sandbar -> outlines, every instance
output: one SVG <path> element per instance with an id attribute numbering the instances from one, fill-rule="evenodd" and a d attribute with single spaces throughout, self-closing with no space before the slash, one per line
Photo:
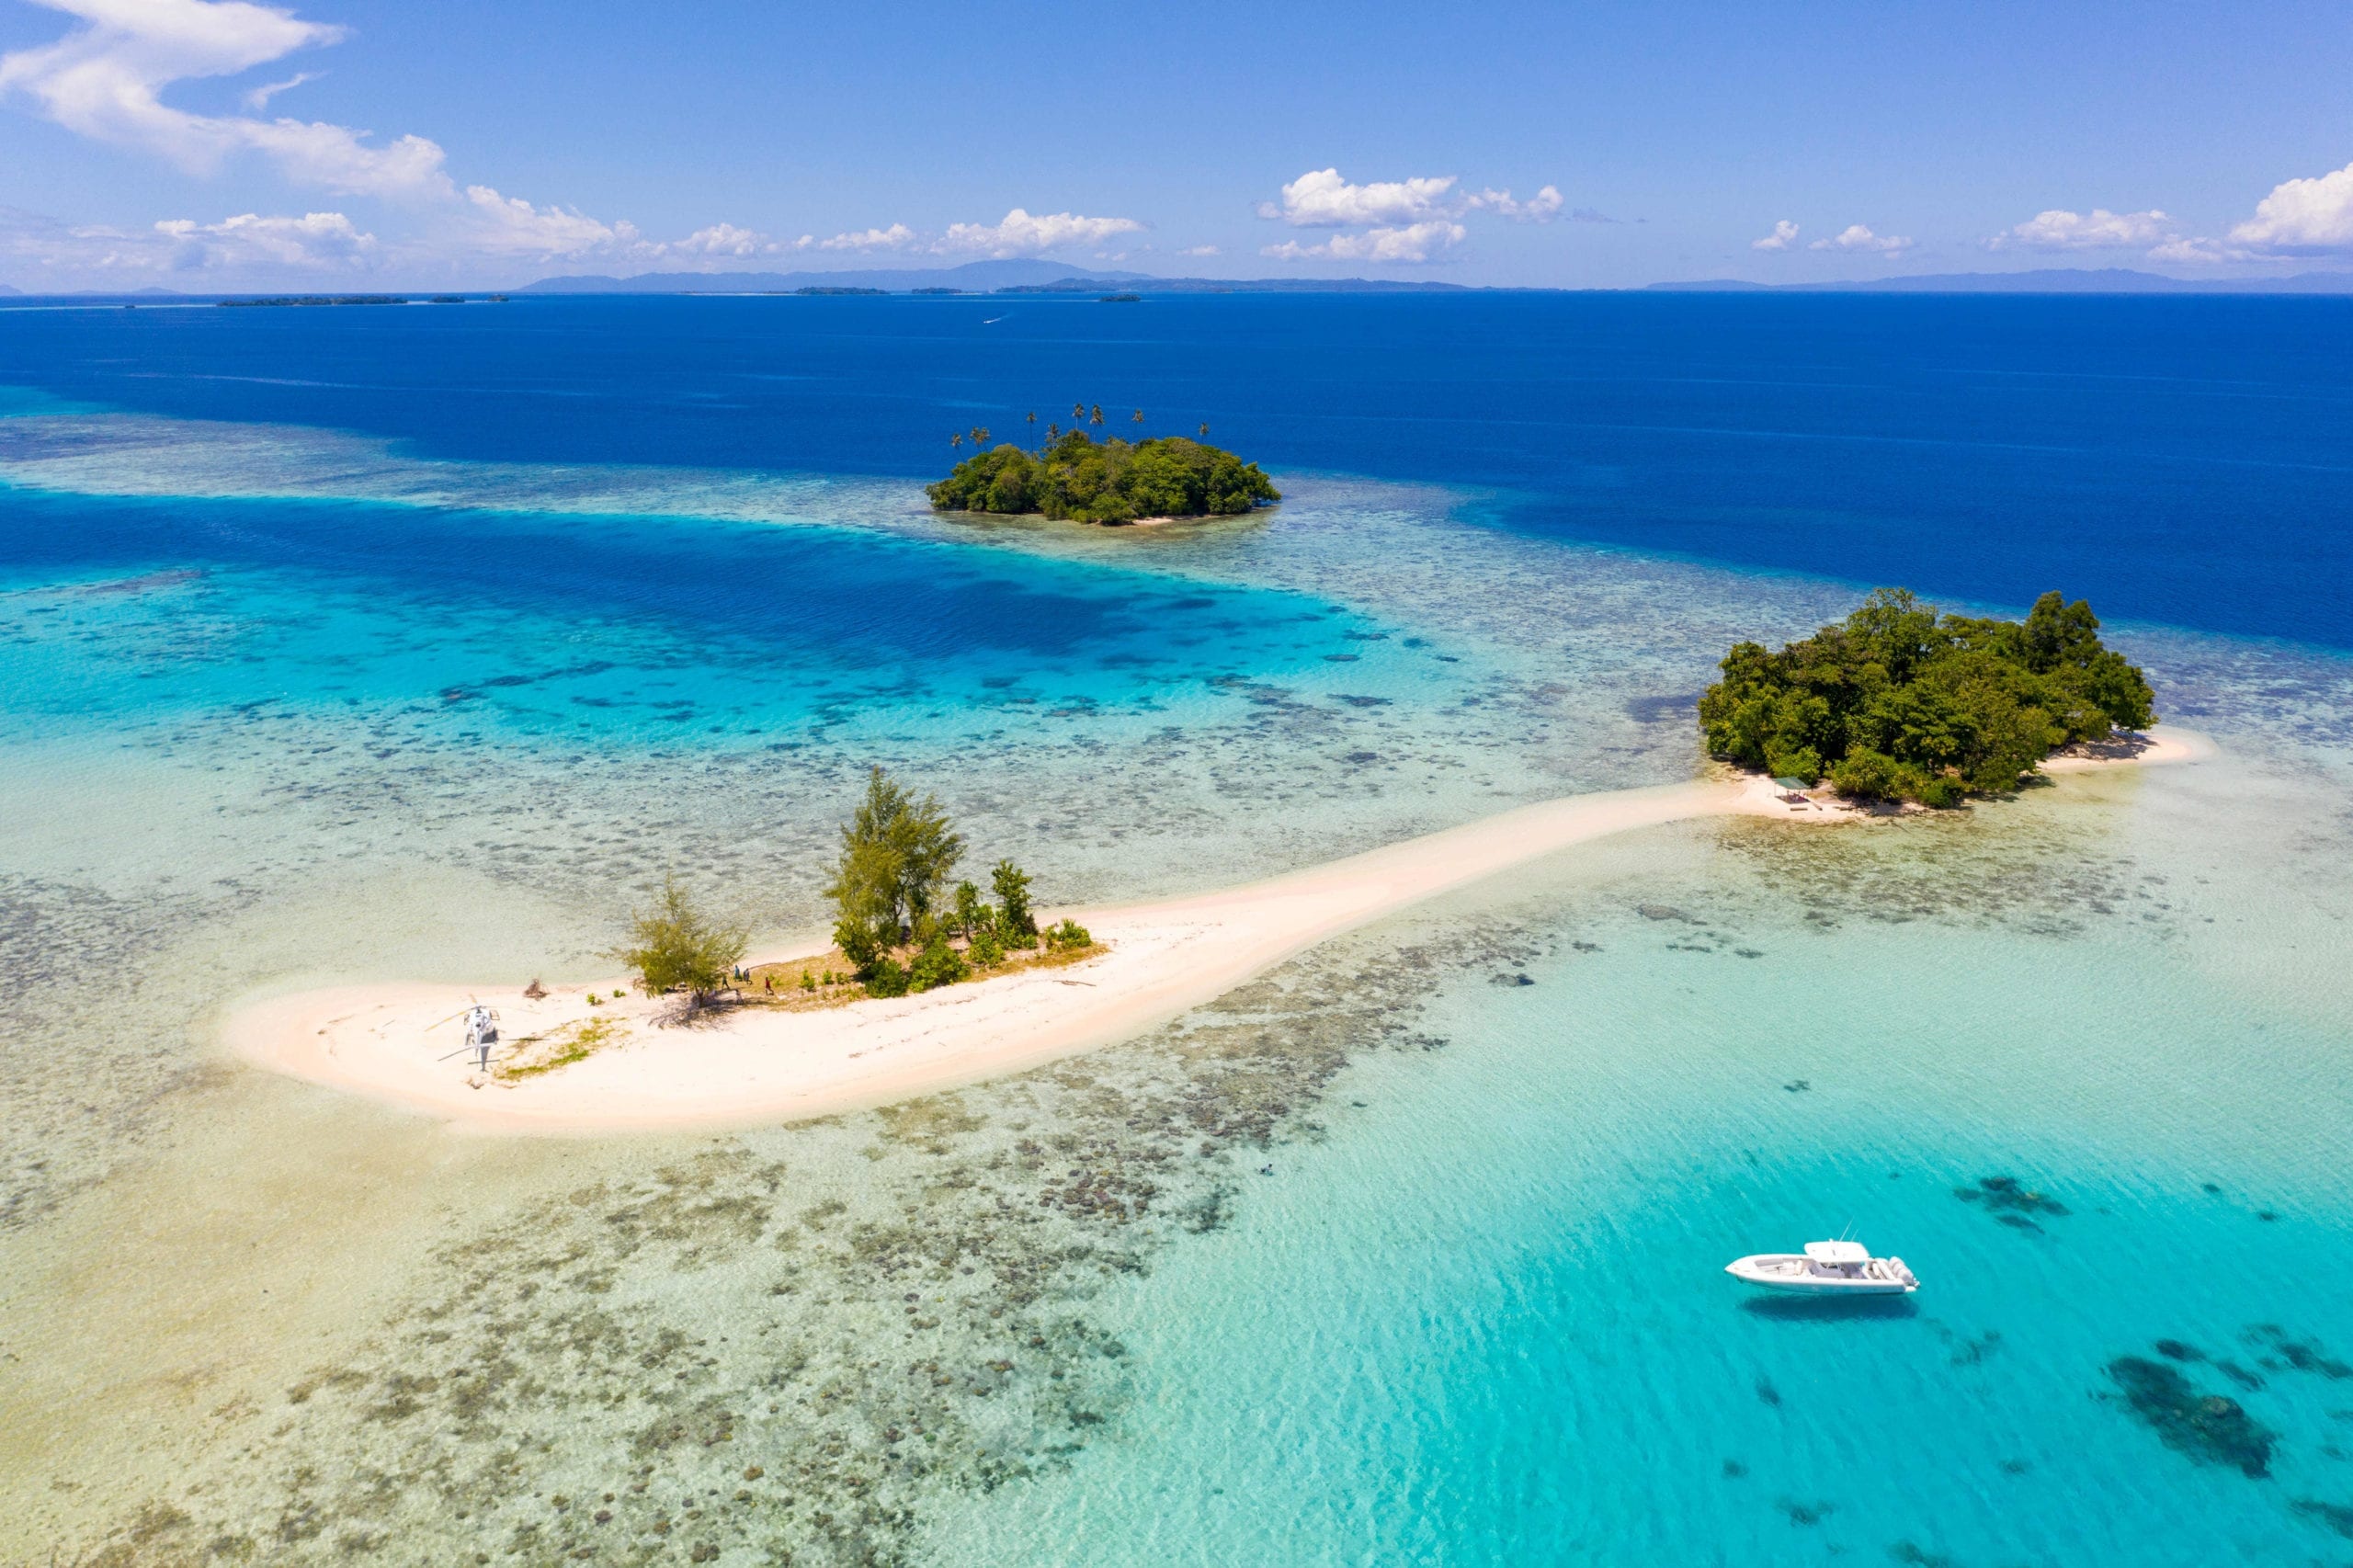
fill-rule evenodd
<path id="1" fill-rule="evenodd" d="M 1210 1002 L 1315 944 L 1431 898 L 1595 838 L 1696 818 L 1741 814 L 1824 824 L 1867 815 L 1829 797 L 1792 804 L 1768 779 L 1725 776 L 1665 786 L 1585 794 L 1524 806 L 1459 826 L 1233 889 L 1143 903 L 1069 910 L 1108 950 L 1076 966 L 1029 970 L 903 998 L 863 999 L 832 1009 L 724 1009 L 694 1025 L 663 1026 L 676 1005 L 636 995 L 592 1007 L 586 996 L 611 993 L 618 981 L 557 987 L 527 1000 L 516 983 L 472 986 L 382 983 L 282 995 L 233 1009 L 222 1028 L 223 1043 L 246 1062 L 467 1129 L 494 1133 L 577 1135 L 736 1127 L 803 1119 L 873 1107 L 1013 1073 L 1134 1037 Z M 496 1007 L 508 1040 L 597 1017 L 622 1025 L 616 1042 L 554 1072 L 510 1083 L 472 1074 L 450 1017 L 477 998 Z M 2084 755 L 2050 759 L 2045 771 L 2064 773 L 2125 763 L 2188 762 L 2213 755 L 2211 742 L 2188 732 L 2160 730 Z M 756 963 L 811 955 L 822 942 L 754 955 Z"/>

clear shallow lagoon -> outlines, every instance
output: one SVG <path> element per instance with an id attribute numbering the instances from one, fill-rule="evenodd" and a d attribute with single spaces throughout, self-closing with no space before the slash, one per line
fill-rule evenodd
<path id="1" fill-rule="evenodd" d="M 2353 1490 L 2353 1243 L 2347 1240 L 2353 1049 L 2342 1018 L 2353 741 L 2340 312 L 2334 301 L 1155 301 L 1143 312 L 1021 301 L 1002 335 L 958 301 L 572 301 L 415 311 L 1 313 L 0 656 L 6 1329 L 10 1551 L 119 1546 L 126 1560 L 682 1560 L 699 1543 L 729 1562 L 1756 1562 L 1768 1555 L 1976 1564 L 2342 1561 Z M 1730 639 L 1804 631 L 1852 593 L 1819 570 L 2015 607 L 2053 583 L 2091 596 L 2158 681 L 2164 711 L 2222 737 L 2224 763 L 2065 788 L 1870 838 L 1710 827 L 1631 838 L 1317 954 L 1154 1040 L 892 1114 L 735 1137 L 524 1146 L 459 1138 L 211 1062 L 206 1029 L 233 996 L 333 980 L 596 973 L 617 915 L 665 864 L 693 871 L 776 932 L 815 925 L 818 858 L 869 759 L 936 781 L 983 849 L 1032 862 L 1053 898 L 1127 898 L 1238 881 L 1551 794 L 1684 777 L 1695 762 L 1687 704 Z M 913 429 L 994 424 L 1074 381 L 1269 458 L 1291 499 L 1271 518 L 1138 537 L 932 518 L 906 477 L 931 462 Z M 1826 1322 L 1745 1308 L 1721 1262 L 1853 1224 L 1929 1280 L 1914 1313 Z M 2169 1338 L 2207 1358 L 2168 1363 L 2278 1433 L 2263 1480 L 2166 1448 L 2104 1369 Z M 2060 1201 L 2064 1215 L 1953 1196 L 2006 1175 Z"/>

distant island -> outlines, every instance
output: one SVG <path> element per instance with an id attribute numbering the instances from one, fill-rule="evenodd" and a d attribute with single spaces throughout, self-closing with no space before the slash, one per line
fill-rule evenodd
<path id="1" fill-rule="evenodd" d="M 1698 711 L 1707 750 L 1719 759 L 1810 784 L 1826 776 L 1835 790 L 1849 797 L 1952 806 L 1967 795 L 2010 792 L 2050 755 L 2064 746 L 2154 724 L 2154 694 L 2142 671 L 2100 642 L 2098 621 L 2085 600 L 2067 604 L 2056 591 L 2041 596 L 2024 622 L 1939 614 L 1905 589 L 1881 588 L 1842 621 L 1772 653 L 1755 642 L 1736 644 L 1720 665 L 1723 677 L 1701 697 Z"/>
<path id="2" fill-rule="evenodd" d="M 1182 436 L 1149 438 L 1131 443 L 1112 437 L 1098 443 L 1079 427 L 1064 431 L 1050 424 L 1047 442 L 1035 454 L 1009 442 L 979 451 L 926 491 L 935 509 L 1031 516 L 1116 526 L 1144 519 L 1236 516 L 1280 499 L 1279 494 L 1259 468 L 1225 450 Z M 985 447 L 989 432 L 979 427 L 969 434 L 972 446 Z M 1093 409 L 1093 424 L 1102 424 L 1100 406 Z M 960 432 L 950 444 L 961 447 L 968 437 Z"/>

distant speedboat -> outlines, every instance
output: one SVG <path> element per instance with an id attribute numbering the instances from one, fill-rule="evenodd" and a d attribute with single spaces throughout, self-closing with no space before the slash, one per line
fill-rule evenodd
<path id="1" fill-rule="evenodd" d="M 1828 1295 L 1882 1295 L 1913 1293 L 1920 1287 L 1916 1278 L 1899 1257 L 1874 1258 L 1859 1242 L 1839 1240 L 1809 1242 L 1802 1254 L 1764 1254 L 1742 1257 L 1726 1266 L 1726 1272 L 1745 1282 L 1771 1290 Z"/>

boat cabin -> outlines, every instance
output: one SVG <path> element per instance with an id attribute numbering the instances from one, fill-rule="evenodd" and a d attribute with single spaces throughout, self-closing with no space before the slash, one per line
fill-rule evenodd
<path id="1" fill-rule="evenodd" d="M 1817 1267 L 1849 1275 L 1859 1273 L 1863 1266 L 1870 1261 L 1870 1256 L 1865 1244 L 1851 1241 L 1818 1241 L 1805 1244 L 1804 1253 L 1809 1261 Z"/>

